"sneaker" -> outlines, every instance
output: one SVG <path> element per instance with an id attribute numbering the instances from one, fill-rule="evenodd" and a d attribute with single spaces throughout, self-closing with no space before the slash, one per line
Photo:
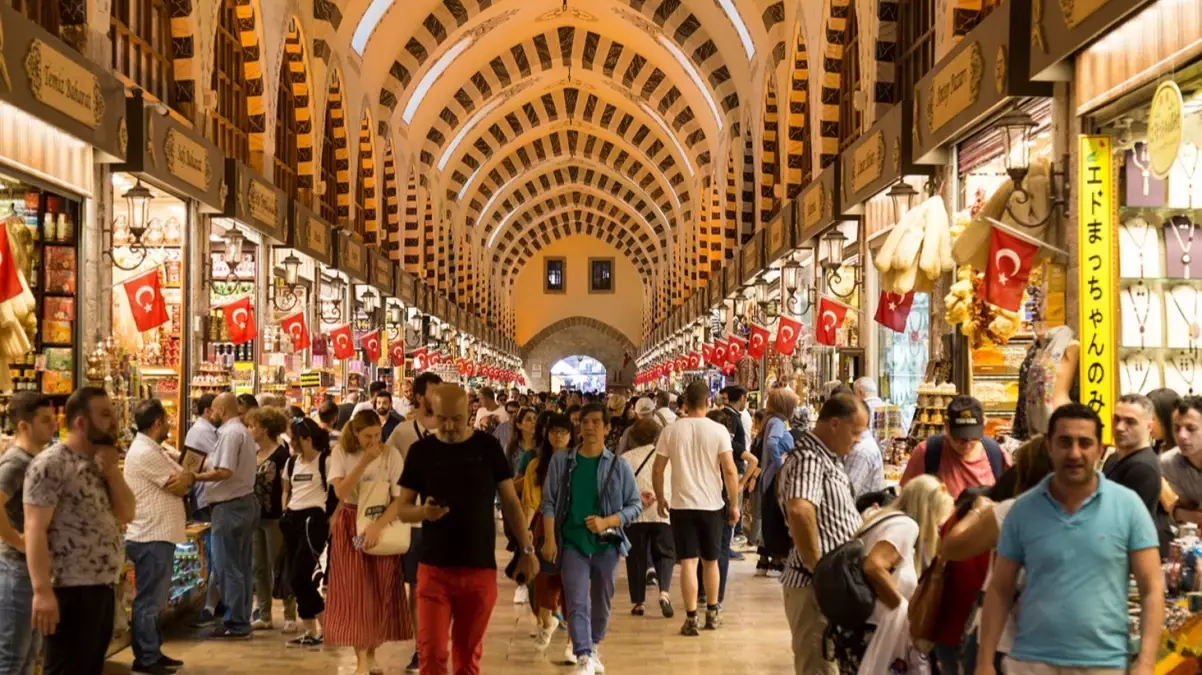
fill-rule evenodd
<path id="1" fill-rule="evenodd" d="M 574 653 L 574 649 L 570 639 L 566 646 L 564 657 L 564 662 L 569 665 L 577 665 L 578 660 Z"/>
<path id="2" fill-rule="evenodd" d="M 665 595 L 661 595 L 659 602 L 659 604 L 663 617 L 668 618 L 672 618 L 674 615 L 674 609 L 671 604 L 670 599 Z"/>
<path id="3" fill-rule="evenodd" d="M 573 675 L 596 675 L 595 661 L 591 655 L 585 655 L 579 659 Z"/>
<path id="4" fill-rule="evenodd" d="M 236 632 L 224 626 L 220 626 L 210 633 L 209 637 L 212 639 L 235 640 L 248 640 L 252 638 L 253 632 Z"/>
<path id="5" fill-rule="evenodd" d="M 522 583 L 516 588 L 513 600 L 513 604 L 518 605 L 523 605 L 528 603 L 529 597 L 528 587 Z"/>
<path id="6" fill-rule="evenodd" d="M 254 630 L 269 630 L 273 629 L 273 624 L 269 621 L 264 621 L 261 619 L 257 619 L 252 621 L 251 628 Z"/>
<path id="7" fill-rule="evenodd" d="M 746 559 L 743 553 L 737 551 L 733 550 L 728 551 L 728 558 L 733 561 L 742 561 Z"/>
<path id="8" fill-rule="evenodd" d="M 281 630 L 282 634 L 292 634 L 300 632 L 300 626 L 297 622 L 293 621 L 285 621 Z"/>
<path id="9" fill-rule="evenodd" d="M 162 654 L 157 662 L 171 668 L 180 668 L 184 666 L 184 662 L 180 660 L 171 658 Z"/>
<path id="10" fill-rule="evenodd" d="M 416 674 L 420 672 L 419 653 L 415 650 L 409 663 L 405 668 L 405 672 L 409 674 Z"/>
<path id="11" fill-rule="evenodd" d="M 754 577 L 766 577 L 769 575 L 769 571 L 767 568 L 757 567 L 754 573 Z"/>
<path id="12" fill-rule="evenodd" d="M 142 665 L 135 663 L 130 670 L 134 673 L 141 673 L 151 675 L 169 675 L 175 672 L 175 669 L 160 662 L 156 662 L 150 665 Z"/>
<path id="13" fill-rule="evenodd" d="M 706 609 L 705 628 L 708 630 L 717 630 L 722 624 L 720 605 L 717 609 Z"/>
<path id="14" fill-rule="evenodd" d="M 735 535 L 732 540 L 732 544 L 736 546 L 742 546 L 746 544 L 748 540 L 745 536 L 740 534 L 741 535 Z"/>
<path id="15" fill-rule="evenodd" d="M 540 652 L 547 649 L 557 629 L 559 624 L 558 620 L 553 617 L 549 626 L 545 627 L 539 626 L 534 639 L 536 647 Z"/>
<path id="16" fill-rule="evenodd" d="M 778 569 L 769 569 L 766 574 L 767 577 L 772 578 L 780 578 L 782 575 L 782 571 Z"/>
<path id="17" fill-rule="evenodd" d="M 635 616 L 644 616 L 645 612 L 645 608 L 644 604 L 640 603 L 634 606 L 631 611 L 631 614 Z"/>
<path id="18" fill-rule="evenodd" d="M 213 610 L 209 608 L 203 608 L 196 620 L 191 623 L 191 626 L 195 628 L 207 627 L 212 625 L 215 620 L 215 615 Z"/>
<path id="19" fill-rule="evenodd" d="M 552 616 L 557 620 L 559 625 L 558 630 L 561 631 L 566 631 L 567 627 L 566 622 L 563 616 L 559 612 L 554 612 Z"/>
<path id="20" fill-rule="evenodd" d="M 595 673 L 600 674 L 605 673 L 605 667 L 600 658 L 598 645 L 594 645 L 591 657 Z"/>
<path id="21" fill-rule="evenodd" d="M 680 627 L 680 634 L 689 636 L 690 637 L 694 637 L 701 635 L 701 631 L 697 628 L 697 617 L 691 616 L 685 618 L 684 625 Z"/>
<path id="22" fill-rule="evenodd" d="M 654 569 L 649 569 L 646 574 L 646 585 L 651 586 L 653 585 L 658 586 L 658 581 L 657 574 Z"/>
<path id="23" fill-rule="evenodd" d="M 322 646 L 324 642 L 322 637 L 310 635 L 306 633 L 297 638 L 290 640 L 286 643 L 288 646 L 309 648 Z"/>

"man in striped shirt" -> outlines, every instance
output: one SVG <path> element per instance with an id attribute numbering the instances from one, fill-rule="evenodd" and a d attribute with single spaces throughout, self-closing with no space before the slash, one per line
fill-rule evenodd
<path id="1" fill-rule="evenodd" d="M 799 435 L 794 449 L 786 456 L 777 481 L 777 500 L 787 520 L 793 544 L 782 579 L 785 609 L 792 637 L 795 673 L 799 675 L 836 675 L 835 663 L 825 661 L 822 646 L 826 622 L 818 606 L 812 583 L 811 573 L 820 557 L 852 538 L 863 522 L 856 509 L 849 479 L 843 468 L 842 458 L 850 453 L 859 437 L 867 429 L 868 416 L 863 404 L 853 394 L 839 393 L 829 398 L 822 406 L 814 430 Z"/>

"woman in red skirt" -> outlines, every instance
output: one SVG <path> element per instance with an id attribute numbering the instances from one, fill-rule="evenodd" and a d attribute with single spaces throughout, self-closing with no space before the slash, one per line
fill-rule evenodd
<path id="1" fill-rule="evenodd" d="M 332 453 L 328 468 L 328 479 L 340 501 L 334 516 L 330 536 L 330 573 L 325 620 L 325 645 L 350 646 L 355 649 L 357 661 L 356 675 L 365 675 L 385 672 L 375 661 L 375 650 L 385 642 L 409 640 L 413 635 L 401 570 L 401 557 L 365 554 L 356 543 L 357 504 L 361 481 L 386 481 L 392 486 L 393 506 L 388 509 L 394 513 L 403 463 L 399 452 L 381 443 L 381 422 L 373 410 L 364 410 L 352 417 L 343 430 L 337 447 Z"/>

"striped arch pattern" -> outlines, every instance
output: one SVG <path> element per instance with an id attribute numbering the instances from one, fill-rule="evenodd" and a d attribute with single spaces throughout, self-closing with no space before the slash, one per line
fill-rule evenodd
<path id="1" fill-rule="evenodd" d="M 879 104 L 891 104 L 895 102 L 896 64 L 898 53 L 900 2 L 896 0 L 875 0 L 877 7 L 877 21 L 876 28 L 878 32 L 875 42 L 875 54 L 876 74 L 874 90 L 874 101 Z"/>
<path id="2" fill-rule="evenodd" d="M 386 138 L 384 142 L 384 153 L 382 167 L 383 189 L 383 234 L 380 239 L 381 243 L 381 248 L 393 261 L 401 262 L 401 242 L 399 197 L 395 157 L 391 141 Z"/>
<path id="3" fill-rule="evenodd" d="M 740 242 L 739 233 L 739 203 L 738 180 L 736 165 L 735 146 L 740 141 L 737 134 L 733 133 L 728 144 L 724 217 L 723 220 L 724 240 L 727 244 L 723 247 L 725 260 L 733 260 Z"/>
<path id="4" fill-rule="evenodd" d="M 519 238 L 523 232 L 534 225 L 540 219 L 551 213 L 566 209 L 595 210 L 607 217 L 609 223 L 615 225 L 615 236 L 621 235 L 638 244 L 641 249 L 648 251 L 651 261 L 658 265 L 660 261 L 660 253 L 648 244 L 646 234 L 641 237 L 635 234 L 638 230 L 628 210 L 622 208 L 621 202 L 611 200 L 588 191 L 572 190 L 548 197 L 539 202 L 527 204 L 515 219 L 520 225 L 517 230 L 509 229 L 495 247 L 499 251 L 505 251 L 514 240 Z"/>
<path id="5" fill-rule="evenodd" d="M 785 44 L 783 39 L 778 36 L 779 28 L 785 21 L 785 5 L 783 0 L 756 0 L 761 9 L 761 16 L 766 34 L 775 39 L 772 51 L 773 58 L 770 64 L 769 71 L 775 71 L 776 66 L 785 58 Z"/>
<path id="6" fill-rule="evenodd" d="M 449 269 L 453 263 L 449 255 L 449 241 L 450 233 L 448 232 L 447 221 L 442 215 L 432 209 L 431 210 L 435 217 L 433 225 L 435 244 L 435 287 L 444 294 L 448 293 L 449 275 Z M 427 256 L 427 265 L 430 260 Z"/>
<path id="7" fill-rule="evenodd" d="M 660 246 L 666 245 L 663 224 L 625 181 L 592 168 L 570 165 L 566 167 L 552 169 L 516 187 L 493 211 L 489 222 L 484 223 L 483 238 L 488 239 L 509 213 L 537 200 L 542 193 L 564 187 L 575 185 L 594 187 L 599 193 L 612 195 L 617 202 L 625 204 L 646 222 L 653 225 L 655 231 L 660 237 Z M 641 242 L 649 243 L 652 238 L 643 228 L 633 228 Z"/>
<path id="8" fill-rule="evenodd" d="M 653 266 L 649 268 L 654 274 L 654 266 L 658 265 L 660 258 L 659 253 L 648 248 L 632 236 L 628 229 L 621 227 L 620 218 L 621 214 L 615 211 L 612 204 L 605 202 L 595 202 L 590 204 L 576 203 L 564 198 L 548 198 L 541 206 L 537 215 L 526 214 L 525 222 L 522 227 L 514 232 L 502 245 L 492 249 L 491 255 L 494 262 L 507 259 L 514 250 L 517 243 L 546 229 L 545 221 L 554 217 L 575 217 L 585 214 L 592 218 L 599 219 L 615 237 L 627 243 Z"/>
<path id="9" fill-rule="evenodd" d="M 569 129 L 561 129 L 533 139 L 521 146 L 509 150 L 508 154 L 481 179 L 467 210 L 467 223 L 472 226 L 481 215 L 483 207 L 508 181 L 542 164 L 562 158 L 584 157 L 611 168 L 617 176 L 621 176 L 641 189 L 665 215 L 673 226 L 678 222 L 692 217 L 691 210 L 682 204 L 679 214 L 673 203 L 669 190 L 675 190 L 677 184 L 688 186 L 679 171 L 668 179 L 669 184 L 665 186 L 661 173 L 654 167 L 650 167 L 627 150 L 618 147 L 608 140 L 590 133 Z M 649 210 L 649 203 L 637 208 Z M 687 186 L 680 189 L 687 195 Z M 661 231 L 661 239 L 667 240 Z"/>
<path id="10" fill-rule="evenodd" d="M 431 200 L 426 196 L 421 229 L 421 250 L 420 261 L 418 265 L 418 272 L 428 285 L 437 288 L 437 269 L 435 265 L 427 263 L 436 251 L 436 224 L 434 216 L 434 207 Z"/>
<path id="11" fill-rule="evenodd" d="M 581 98 L 579 88 L 567 87 L 541 95 L 537 104 L 527 103 L 521 106 L 520 113 L 516 110 L 505 115 L 502 122 L 492 124 L 462 146 L 467 150 L 451 172 L 448 194 L 456 196 L 472 175 L 499 152 L 513 153 L 507 146 L 512 140 L 539 129 L 551 129 L 574 122 L 598 126 L 626 140 L 635 150 L 624 148 L 618 149 L 621 165 L 630 164 L 630 177 L 643 169 L 666 177 L 667 185 L 657 187 L 652 196 L 663 205 L 669 205 L 668 190 L 680 193 L 682 202 L 691 198 L 683 167 L 679 166 L 669 148 L 670 139 L 663 139 L 659 130 L 639 123 L 628 113 L 588 92 Z M 595 139 L 593 143 L 600 143 L 609 155 L 615 150 L 614 144 L 605 139 Z"/>
<path id="12" fill-rule="evenodd" d="M 457 255 L 457 269 L 458 281 L 456 298 L 461 307 L 469 308 L 472 304 L 473 297 L 472 293 L 474 266 L 474 258 L 470 235 L 465 228 L 458 238 Z"/>
<path id="13" fill-rule="evenodd" d="M 168 4 L 171 35 L 171 53 L 173 73 L 173 85 L 170 104 L 182 108 L 189 108 L 195 101 L 195 81 L 191 76 L 193 72 L 193 60 L 195 56 L 195 38 L 192 27 L 194 7 L 192 0 L 176 0 Z"/>
<path id="14" fill-rule="evenodd" d="M 502 277 L 517 276 L 525 265 L 534 258 L 535 253 L 551 243 L 567 237 L 582 234 L 594 237 L 617 248 L 625 254 L 640 272 L 640 276 L 645 284 L 654 278 L 651 264 L 644 253 L 622 232 L 612 227 L 612 222 L 603 216 L 584 211 L 554 215 L 540 223 L 538 229 L 528 232 L 512 246 L 504 257 L 494 256 L 494 261 L 501 266 Z"/>
<path id="15" fill-rule="evenodd" d="M 340 221 L 339 225 L 345 227 L 350 214 L 350 188 L 349 145 L 345 119 L 344 100 L 341 88 L 341 78 L 336 70 L 332 75 L 327 96 L 327 118 L 326 123 L 332 125 L 334 148 L 326 147 L 321 152 L 334 152 L 336 176 L 336 195 L 338 216 Z"/>
<path id="16" fill-rule="evenodd" d="M 987 5 L 991 6 L 995 3 L 984 0 L 954 0 L 953 13 L 953 24 L 952 28 L 953 44 L 969 33 L 980 21 L 983 17 L 983 13 Z"/>
<path id="17" fill-rule="evenodd" d="M 359 138 L 358 167 L 356 173 L 356 180 L 361 181 L 364 215 L 364 242 L 373 246 L 384 239 L 379 236 L 378 205 L 376 191 L 376 180 L 373 130 L 369 113 L 365 109 L 360 131 Z"/>
<path id="18" fill-rule="evenodd" d="M 724 218 L 722 192 L 716 179 L 709 192 L 711 220 L 711 229 L 709 266 L 712 274 L 718 274 L 727 256 L 733 256 L 734 239 L 726 235 L 726 224 Z"/>
<path id="19" fill-rule="evenodd" d="M 826 18 L 824 29 L 823 70 L 821 90 L 820 125 L 820 164 L 823 169 L 833 163 L 838 155 L 840 135 L 839 110 L 842 61 L 844 57 L 844 47 L 846 42 L 848 21 L 850 14 L 850 0 L 829 0 L 830 15 Z"/>
<path id="20" fill-rule="evenodd" d="M 530 80 L 534 74 L 576 64 L 609 79 L 637 105 L 643 103 L 658 111 L 681 139 L 681 143 L 693 156 L 694 163 L 703 167 L 710 162 L 710 154 L 701 125 L 680 90 L 669 82 L 667 75 L 647 58 L 622 44 L 572 26 L 564 26 L 532 37 L 493 57 L 486 66 L 468 78 L 468 84 L 455 92 L 451 103 L 444 107 L 428 132 L 419 159 L 427 169 L 434 166 L 442 149 L 457 133 L 460 126 L 476 110 L 490 104 L 491 100 L 516 83 Z M 728 113 L 737 101 L 722 100 L 723 113 Z"/>
<path id="21" fill-rule="evenodd" d="M 422 268 L 423 264 L 422 248 L 423 239 L 419 214 L 418 183 L 414 168 L 410 166 L 405 193 L 405 204 L 400 245 L 401 257 L 405 271 L 419 278 L 423 278 Z"/>
<path id="22" fill-rule="evenodd" d="M 786 176 L 786 199 L 794 199 L 800 196 L 802 190 L 811 178 L 806 171 L 809 151 L 808 144 L 810 137 L 810 112 L 808 108 L 809 82 L 808 54 L 806 46 L 804 33 L 798 25 L 795 49 L 790 71 L 791 77 L 786 148 L 785 154 L 787 159 Z"/>
<path id="23" fill-rule="evenodd" d="M 299 188 L 312 190 L 314 170 L 314 141 L 309 69 L 306 57 L 303 37 L 300 32 L 296 18 L 290 20 L 287 34 L 285 38 L 284 61 L 288 80 L 296 105 L 294 113 L 297 130 L 297 146 L 298 156 L 297 177 Z"/>
<path id="24" fill-rule="evenodd" d="M 57 7 L 59 29 L 58 36 L 79 52 L 84 53 L 87 47 L 88 19 L 88 0 L 59 0 L 50 4 Z M 17 8 L 25 3 L 18 3 Z"/>
<path id="25" fill-rule="evenodd" d="M 718 195 L 712 177 L 706 177 L 703 182 L 702 191 L 704 202 L 700 210 L 699 229 L 699 248 L 698 257 L 699 281 L 707 281 L 716 269 L 714 261 L 721 261 L 722 236 L 722 225 L 720 203 L 717 199 Z"/>
<path id="26" fill-rule="evenodd" d="M 249 126 L 248 145 L 252 158 L 261 157 L 264 151 L 266 120 L 264 94 L 263 70 L 261 58 L 261 46 L 258 41 L 256 30 L 256 12 L 253 0 L 237 0 L 236 7 L 241 42 L 245 58 L 243 66 L 247 85 L 247 102 Z"/>
<path id="27" fill-rule="evenodd" d="M 765 90 L 764 108 L 761 144 L 760 189 L 760 222 L 766 225 L 777 212 L 776 186 L 780 172 L 779 159 L 779 108 L 773 74 L 770 70 Z"/>
<path id="28" fill-rule="evenodd" d="M 744 152 L 742 168 L 742 243 L 748 242 L 757 230 L 756 205 L 756 174 L 754 136 L 752 132 L 753 126 L 748 122 L 745 127 L 747 131 L 743 139 L 743 146 Z"/>

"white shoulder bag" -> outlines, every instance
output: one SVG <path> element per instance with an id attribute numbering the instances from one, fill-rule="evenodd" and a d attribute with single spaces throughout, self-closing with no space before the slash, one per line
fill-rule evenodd
<path id="1" fill-rule="evenodd" d="M 390 474 L 388 470 L 392 454 L 392 448 L 385 448 L 386 459 L 382 468 L 385 480 L 370 480 L 360 479 L 356 531 L 359 536 L 363 536 L 367 528 L 384 513 L 392 500 L 391 483 L 387 478 Z M 400 555 L 406 553 L 410 546 L 411 525 L 403 522 L 398 518 L 384 527 L 374 547 L 363 552 L 371 555 L 386 556 Z"/>

